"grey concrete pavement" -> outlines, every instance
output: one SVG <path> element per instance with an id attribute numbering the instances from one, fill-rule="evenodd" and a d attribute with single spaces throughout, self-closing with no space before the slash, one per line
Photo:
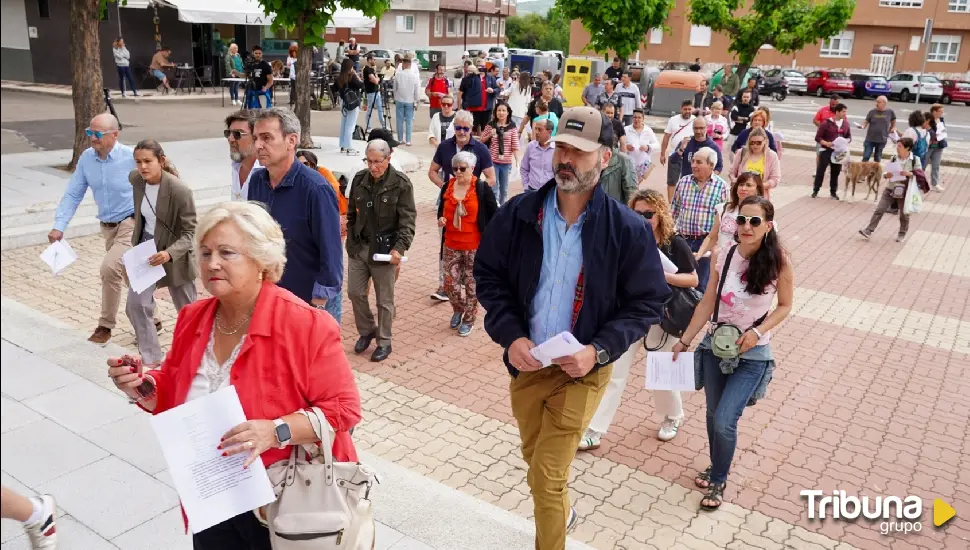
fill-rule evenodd
<path id="1" fill-rule="evenodd" d="M 51 493 L 58 503 L 57 533 L 62 550 L 141 549 L 189 550 L 192 539 L 184 533 L 178 499 L 146 414 L 133 406 L 112 386 L 105 373 L 105 359 L 128 351 L 110 343 L 105 349 L 86 342 L 85 335 L 56 320 L 4 297 L 0 303 L 2 318 L 2 412 L 1 421 L 2 484 L 25 495 Z M 526 519 L 365 452 L 360 459 L 376 468 L 381 482 L 372 493 L 378 526 L 377 550 L 523 549 L 532 547 L 535 527 Z M 0 549 L 11 550 L 30 548 L 19 524 L 5 519 L 0 525 Z M 579 550 L 589 547 L 571 540 L 568 547 Z M 360 429 L 367 431 L 366 418 Z"/>

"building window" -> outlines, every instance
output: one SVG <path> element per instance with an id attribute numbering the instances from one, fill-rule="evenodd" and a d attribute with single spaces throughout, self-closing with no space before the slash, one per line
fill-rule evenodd
<path id="1" fill-rule="evenodd" d="M 853 39 L 854 39 L 854 31 L 844 31 L 839 34 L 822 41 L 820 52 L 820 57 L 839 57 L 846 58 L 851 56 Z"/>
<path id="2" fill-rule="evenodd" d="M 495 18 L 491 18 L 491 35 L 494 36 L 498 36 L 498 19 L 497 17 Z"/>
<path id="3" fill-rule="evenodd" d="M 649 44 L 661 44 L 663 35 L 663 28 L 654 28 L 650 30 L 649 39 Z"/>
<path id="4" fill-rule="evenodd" d="M 434 37 L 441 37 L 443 34 L 443 14 L 437 13 L 434 17 Z"/>
<path id="5" fill-rule="evenodd" d="M 404 15 L 398 15 L 396 18 L 396 28 L 397 32 L 402 32 L 413 33 L 415 30 L 415 16 L 411 14 Z"/>
<path id="6" fill-rule="evenodd" d="M 919 51 L 921 43 L 921 36 L 915 35 L 917 36 L 911 36 L 911 41 L 909 47 L 909 51 Z"/>
<path id="7" fill-rule="evenodd" d="M 955 63 L 958 61 L 961 38 L 960 36 L 937 35 L 932 37 L 929 47 L 927 59 L 929 61 Z"/>
<path id="8" fill-rule="evenodd" d="M 691 28 L 689 40 L 689 45 L 699 47 L 708 47 L 711 43 L 711 28 L 704 26 L 692 25 Z"/>
<path id="9" fill-rule="evenodd" d="M 474 16 L 468 19 L 468 30 L 467 35 L 470 37 L 476 37 L 480 36 L 480 16 Z"/>
<path id="10" fill-rule="evenodd" d="M 914 8 L 921 8 L 923 5 L 923 0 L 880 0 L 879 5 L 883 7 L 891 7 Z"/>
<path id="11" fill-rule="evenodd" d="M 487 38 L 491 36 L 491 31 L 490 20 L 488 17 L 484 17 L 482 23 L 482 36 Z"/>
<path id="12" fill-rule="evenodd" d="M 455 15 L 448 15 L 447 21 L 446 36 L 451 37 L 459 36 L 458 32 L 461 21 L 459 17 Z"/>
<path id="13" fill-rule="evenodd" d="M 325 30 L 326 34 L 331 35 L 336 33 L 337 28 L 334 26 L 327 26 Z"/>
<path id="14" fill-rule="evenodd" d="M 366 27 L 352 27 L 351 30 L 352 35 L 360 36 L 361 35 L 371 35 L 373 30 L 372 28 Z"/>
<path id="15" fill-rule="evenodd" d="M 501 19 L 499 25 L 499 35 L 500 37 L 504 37 L 505 35 L 506 19 Z"/>
<path id="16" fill-rule="evenodd" d="M 948 11 L 953 12 L 970 13 L 970 0 L 949 0 L 948 5 Z"/>
<path id="17" fill-rule="evenodd" d="M 39 17 L 42 19 L 50 19 L 50 9 L 49 0 L 38 0 L 38 5 Z"/>

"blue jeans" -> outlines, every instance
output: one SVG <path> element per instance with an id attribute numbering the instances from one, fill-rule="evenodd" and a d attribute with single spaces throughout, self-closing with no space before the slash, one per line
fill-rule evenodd
<path id="1" fill-rule="evenodd" d="M 246 93 L 246 98 L 245 105 L 247 109 L 257 109 L 261 108 L 260 97 L 265 97 L 265 108 L 272 108 L 272 97 L 270 91 L 265 91 L 259 90 L 248 90 Z"/>
<path id="2" fill-rule="evenodd" d="M 371 118 L 372 114 L 376 113 L 382 128 L 386 129 L 386 123 L 383 114 L 383 100 L 381 92 L 375 92 L 373 93 L 367 94 L 367 114 L 365 118 L 365 133 L 369 131 L 371 127 Z"/>
<path id="3" fill-rule="evenodd" d="M 512 166 L 511 164 L 506 164 L 494 163 L 494 167 L 496 175 L 496 184 L 498 204 L 501 206 L 507 201 L 508 195 L 508 191 L 509 179 Z"/>
<path id="4" fill-rule="evenodd" d="M 862 161 L 865 162 L 869 161 L 871 156 L 877 162 L 881 162 L 883 151 L 886 143 L 878 143 L 870 141 L 864 141 L 864 145 Z"/>
<path id="5" fill-rule="evenodd" d="M 396 101 L 396 117 L 397 139 L 403 143 L 410 143 L 412 135 L 412 126 L 414 114 L 414 103 L 405 103 L 400 101 Z"/>
<path id="6" fill-rule="evenodd" d="M 330 299 L 324 307 L 325 310 L 333 316 L 339 325 L 341 323 L 342 313 L 342 293 Z"/>
<path id="7" fill-rule="evenodd" d="M 341 127 L 339 141 L 341 149 L 352 149 L 352 140 L 359 112 L 359 107 L 350 111 L 342 110 L 341 113 Z"/>
<path id="8" fill-rule="evenodd" d="M 722 483 L 726 481 L 736 448 L 737 440 L 737 425 L 744 409 L 760 383 L 766 371 L 768 361 L 759 361 L 744 359 L 739 359 L 738 365 L 732 374 L 723 374 L 720 368 L 720 359 L 709 350 L 697 350 L 701 355 L 707 410 L 706 421 L 709 440 L 711 464 L 711 483 Z"/>
<path id="9" fill-rule="evenodd" d="M 710 257 L 704 257 L 697 260 L 698 268 L 697 266 L 698 284 L 697 289 L 703 293 L 706 289 L 709 280 L 710 272 Z M 697 252 L 705 239 L 695 239 L 685 238 L 685 239 L 693 252 Z"/>
<path id="10" fill-rule="evenodd" d="M 118 66 L 117 69 L 119 77 L 119 88 L 123 96 L 125 92 L 125 82 L 127 81 L 130 89 L 134 95 L 138 96 L 137 88 L 134 82 L 133 74 L 130 66 Z"/>
<path id="11" fill-rule="evenodd" d="M 229 93 L 231 101 L 238 101 L 239 97 L 239 92 L 240 82 L 229 82 Z"/>

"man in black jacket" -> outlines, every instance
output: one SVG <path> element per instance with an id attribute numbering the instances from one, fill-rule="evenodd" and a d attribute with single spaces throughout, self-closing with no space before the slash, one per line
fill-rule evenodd
<path id="1" fill-rule="evenodd" d="M 567 109 L 560 121 L 553 161 L 555 178 L 537 191 L 516 196 L 500 209 L 487 228 L 479 246 L 474 271 L 479 301 L 486 310 L 485 328 L 491 338 L 506 350 L 503 358 L 512 377 L 510 388 L 512 410 L 518 424 L 535 512 L 537 549 L 564 549 L 566 533 L 575 523 L 578 515 L 570 506 L 566 484 L 577 447 L 610 378 L 613 363 L 661 317 L 662 307 L 670 295 L 652 232 L 637 213 L 606 196 L 597 183 L 612 154 L 613 130 L 605 115 L 587 106 Z M 539 360 L 531 353 L 537 344 L 572 341 L 571 352 Z"/>

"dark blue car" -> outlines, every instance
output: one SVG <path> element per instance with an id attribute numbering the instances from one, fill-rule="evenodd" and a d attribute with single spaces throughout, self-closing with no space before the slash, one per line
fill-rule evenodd
<path id="1" fill-rule="evenodd" d="M 890 96 L 891 88 L 887 80 L 884 76 L 875 74 L 855 73 L 848 75 L 854 86 L 853 96 L 860 99 L 877 97 L 881 95 Z"/>

